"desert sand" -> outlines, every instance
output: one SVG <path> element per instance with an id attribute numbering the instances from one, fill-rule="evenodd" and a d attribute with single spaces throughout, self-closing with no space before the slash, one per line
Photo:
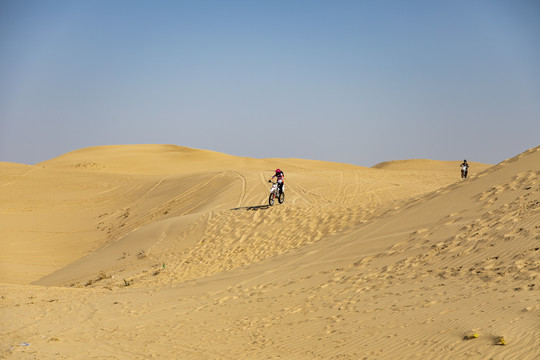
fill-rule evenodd
<path id="1" fill-rule="evenodd" d="M 0 359 L 499 359 L 540 359 L 539 251 L 540 247 L 540 146 L 494 165 L 471 162 L 469 178 L 460 179 L 459 162 L 418 159 L 389 161 L 368 168 L 345 164 L 299 159 L 252 159 L 170 145 L 123 145 L 81 149 L 35 165 L 0 163 Z M 277 166 L 286 172 L 285 203 L 268 206 L 269 179 Z"/>

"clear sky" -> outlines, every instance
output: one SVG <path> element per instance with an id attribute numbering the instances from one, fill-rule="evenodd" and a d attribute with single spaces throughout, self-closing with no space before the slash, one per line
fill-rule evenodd
<path id="1" fill-rule="evenodd" d="M 86 146 L 126 144 L 173 144 L 255 158 L 272 157 L 317 159 L 370 166 L 382 161 L 419 158 L 497 163 L 540 144 L 540 0 L 373 1 L 369 0 L 244 0 L 141 1 L 133 0 L 0 0 L 0 161 L 34 164 Z"/>

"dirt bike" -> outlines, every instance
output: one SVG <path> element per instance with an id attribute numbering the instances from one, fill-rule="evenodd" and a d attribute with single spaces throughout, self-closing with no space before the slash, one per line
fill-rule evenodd
<path id="1" fill-rule="evenodd" d="M 468 172 L 468 166 L 462 166 L 461 169 L 461 177 L 463 178 L 467 178 Z"/>
<path id="2" fill-rule="evenodd" d="M 279 202 L 281 205 L 284 201 L 285 196 L 284 193 L 284 185 L 283 183 L 282 190 L 281 192 L 279 188 L 277 181 L 276 183 L 272 183 L 272 186 L 270 191 L 269 200 L 269 206 L 273 206 L 276 196 Z"/>

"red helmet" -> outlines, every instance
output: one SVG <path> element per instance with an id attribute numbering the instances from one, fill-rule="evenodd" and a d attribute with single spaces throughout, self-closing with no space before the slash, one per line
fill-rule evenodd
<path id="1" fill-rule="evenodd" d="M 278 170 L 277 168 L 275 172 L 278 173 L 282 171 L 278 168 Z"/>

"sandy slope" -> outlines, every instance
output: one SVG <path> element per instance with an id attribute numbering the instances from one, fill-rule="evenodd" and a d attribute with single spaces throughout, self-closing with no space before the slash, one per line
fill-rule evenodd
<path id="1" fill-rule="evenodd" d="M 266 181 L 277 166 L 287 170 L 288 187 L 286 204 L 298 206 L 340 205 L 336 211 L 348 211 L 341 206 L 350 203 L 355 209 L 350 212 L 356 216 L 361 212 L 372 211 L 391 200 L 416 195 L 456 181 L 457 173 L 411 172 L 392 172 L 334 163 L 294 159 L 271 159 L 261 160 L 236 157 L 218 153 L 168 145 L 140 145 L 136 146 L 106 146 L 81 149 L 33 166 L 3 163 L 0 190 L 3 243 L 0 258 L 0 281 L 22 284 L 32 282 L 86 255 L 94 257 L 94 251 L 105 246 L 120 248 L 119 258 L 124 252 L 134 254 L 153 246 L 155 239 L 161 239 L 164 251 L 169 252 L 166 227 L 171 227 L 175 239 L 179 237 L 184 228 L 206 222 L 207 218 L 214 215 L 226 217 L 230 209 L 265 204 L 269 186 Z M 199 233 L 188 239 L 181 239 L 188 244 L 198 241 Z M 132 231 L 153 236 L 142 238 Z M 295 207 L 287 210 L 292 213 L 298 213 Z M 312 221 L 320 221 L 320 213 Z M 340 227 L 355 225 L 354 221 Z M 90 265 L 90 271 L 95 272 L 94 265 Z M 318 211 L 312 208 L 308 214 Z"/>
<path id="2" fill-rule="evenodd" d="M 296 159 L 245 159 L 210 152 L 170 146 L 121 146 L 83 149 L 31 167 L 2 163 L 0 179 L 2 221 L 1 281 L 14 285 L 3 285 L 0 353 L 6 358 L 213 358 L 362 359 L 426 358 L 533 359 L 539 354 L 538 252 L 540 241 L 540 152 L 538 147 L 494 167 L 472 163 L 470 180 L 459 180 L 459 162 L 440 162 L 423 160 L 388 162 L 371 168 Z M 286 203 L 269 209 L 265 204 L 271 170 L 279 166 L 287 172 Z M 501 334 L 507 340 L 507 346 L 494 345 Z M 478 332 L 478 339 L 462 340 L 470 332 Z"/>

